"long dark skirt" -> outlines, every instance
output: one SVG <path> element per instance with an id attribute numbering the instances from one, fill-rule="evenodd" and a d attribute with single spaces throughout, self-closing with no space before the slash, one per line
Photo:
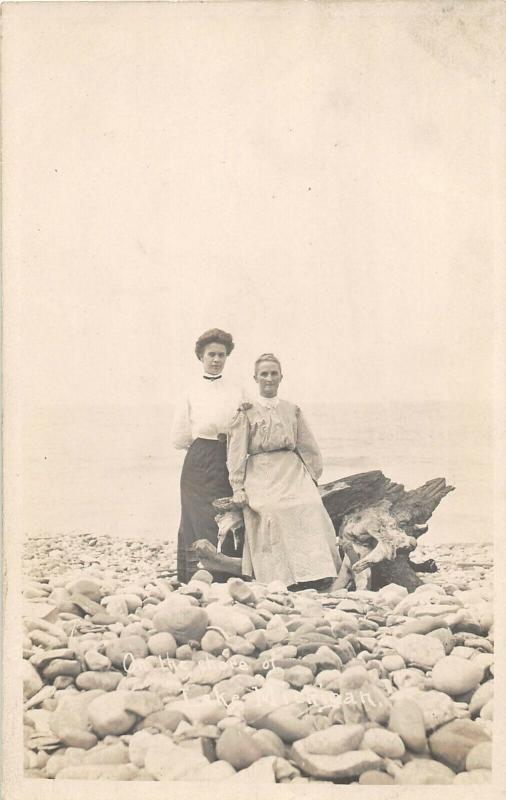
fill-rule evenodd
<path id="1" fill-rule="evenodd" d="M 218 527 L 215 521 L 217 511 L 211 503 L 218 498 L 231 496 L 233 492 L 229 482 L 226 461 L 226 442 L 197 438 L 188 449 L 183 465 L 181 477 L 181 520 L 178 535 L 177 574 L 179 581 L 187 583 L 198 568 L 198 560 L 191 547 L 196 540 L 205 538 L 217 546 Z M 228 549 L 225 545 L 222 552 L 227 553 Z M 236 554 L 231 550 L 230 555 Z"/>

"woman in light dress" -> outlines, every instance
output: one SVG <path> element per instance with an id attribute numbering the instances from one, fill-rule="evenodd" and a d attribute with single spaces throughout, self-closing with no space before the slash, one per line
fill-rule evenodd
<path id="1" fill-rule="evenodd" d="M 172 443 L 175 448 L 187 450 L 181 476 L 181 520 L 178 535 L 177 566 L 178 581 L 187 583 L 198 568 L 198 557 L 194 551 L 193 544 L 196 540 L 206 539 L 216 546 L 219 529 L 215 521 L 216 510 L 211 503 L 218 498 L 228 496 L 232 493 L 226 465 L 227 437 L 233 416 L 246 397 L 242 388 L 224 377 L 223 372 L 228 357 L 234 348 L 232 335 L 220 329 L 212 329 L 203 333 L 196 342 L 195 353 L 202 365 L 202 374 L 196 378 L 179 400 L 172 427 Z"/>
<path id="2" fill-rule="evenodd" d="M 322 460 L 318 446 L 298 406 L 277 396 L 282 374 L 280 362 L 273 354 L 262 354 L 255 363 L 255 378 L 259 391 L 258 399 L 252 404 L 245 403 L 237 413 L 231 425 L 227 462 L 234 502 L 244 509 L 245 537 L 241 572 L 265 584 L 278 579 L 289 586 L 336 579 L 340 564 L 334 527 L 323 505 L 316 485 L 322 471 Z"/>

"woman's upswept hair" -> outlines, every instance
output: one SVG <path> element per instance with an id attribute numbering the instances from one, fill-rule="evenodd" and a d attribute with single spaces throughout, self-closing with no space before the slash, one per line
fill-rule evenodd
<path id="1" fill-rule="evenodd" d="M 277 357 L 272 353 L 264 353 L 257 358 L 255 362 L 254 369 L 254 374 L 256 375 L 259 364 L 264 361 L 271 361 L 276 363 L 279 367 L 280 373 L 282 373 L 281 363 Z"/>
<path id="2" fill-rule="evenodd" d="M 197 340 L 195 346 L 195 354 L 200 361 L 207 345 L 215 342 L 224 345 L 228 356 L 235 347 L 231 334 L 216 328 L 205 331 Z"/>

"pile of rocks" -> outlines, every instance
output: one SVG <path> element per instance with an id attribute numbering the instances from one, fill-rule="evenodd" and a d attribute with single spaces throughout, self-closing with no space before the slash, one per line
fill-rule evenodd
<path id="1" fill-rule="evenodd" d="M 231 578 L 226 584 L 214 583 L 210 574 L 201 569 L 187 585 L 179 585 L 175 578 L 156 578 L 159 561 L 175 555 L 157 545 L 77 536 L 27 542 L 23 658 L 25 773 L 30 778 L 305 783 L 313 780 L 365 784 L 447 784 L 482 783 L 490 780 L 494 677 L 491 570 L 461 570 L 450 583 L 446 575 L 436 574 L 412 594 L 393 583 L 376 593 L 364 591 L 317 594 L 313 589 L 291 594 L 278 581 L 267 586 Z"/>

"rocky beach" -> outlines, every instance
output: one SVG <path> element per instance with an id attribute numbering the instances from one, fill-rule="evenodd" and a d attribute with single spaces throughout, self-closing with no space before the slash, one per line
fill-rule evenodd
<path id="1" fill-rule="evenodd" d="M 214 582 L 210 573 L 201 569 L 187 585 L 177 583 L 174 544 L 104 536 L 71 534 L 25 540 L 23 559 L 23 617 L 24 766 L 26 777 L 57 780 L 220 781 L 242 784 L 327 782 L 362 785 L 477 784 L 491 781 L 494 662 L 492 544 L 419 544 L 413 560 L 435 559 L 439 571 L 420 576 L 424 583 L 412 593 L 393 583 L 378 591 L 290 592 L 279 581 L 266 585 L 234 578 L 225 583 Z"/>

